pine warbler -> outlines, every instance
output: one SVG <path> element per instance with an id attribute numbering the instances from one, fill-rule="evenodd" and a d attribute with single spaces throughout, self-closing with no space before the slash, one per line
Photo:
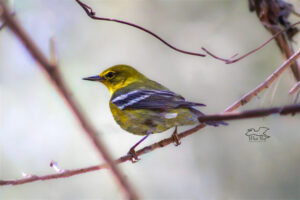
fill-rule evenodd
<path id="1" fill-rule="evenodd" d="M 183 97 L 171 91 L 162 85 L 148 78 L 129 65 L 117 65 L 109 68 L 104 71 L 99 75 L 83 78 L 83 80 L 96 81 L 103 83 L 107 87 L 110 92 L 111 96 L 109 104 L 112 114 L 116 122 L 125 130 L 131 133 L 139 135 L 145 135 L 142 139 L 131 148 L 129 152 L 132 156 L 132 158 L 138 159 L 134 149 L 152 133 L 160 133 L 174 127 L 176 128 L 173 134 L 174 141 L 177 145 L 180 144 L 177 135 L 177 126 L 188 125 L 199 124 L 198 117 L 204 114 L 195 108 L 197 106 L 206 106 L 203 104 L 186 101 Z M 220 121 L 218 122 L 206 122 L 207 125 L 217 126 L 220 125 L 228 125 L 224 122 Z"/>

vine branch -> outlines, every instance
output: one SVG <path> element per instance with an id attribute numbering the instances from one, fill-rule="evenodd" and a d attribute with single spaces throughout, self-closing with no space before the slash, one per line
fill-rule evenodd
<path id="1" fill-rule="evenodd" d="M 80 0 L 75 0 L 83 9 L 89 17 L 95 20 L 107 21 L 119 23 L 131 26 L 138 29 L 143 31 L 151 35 L 159 40 L 169 47 L 176 51 L 186 54 L 191 55 L 197 56 L 201 56 L 203 57 L 207 55 L 193 52 L 186 51 L 179 49 L 167 42 L 159 36 L 151 31 L 145 28 L 130 22 L 125 21 L 117 19 L 114 19 L 102 17 L 98 17 L 91 7 L 84 3 Z M 238 54 L 233 55 L 233 56 L 228 59 L 222 58 L 215 55 L 204 47 L 200 48 L 212 57 L 218 60 L 224 61 L 227 64 L 231 64 L 239 61 L 243 59 L 261 49 L 269 43 L 274 39 L 278 37 L 286 31 L 299 24 L 300 24 L 300 22 L 298 22 L 291 25 L 280 31 L 276 32 L 276 34 L 274 33 L 273 37 L 272 37 L 258 47 L 241 56 L 238 58 L 234 59 Z"/>
<path id="2" fill-rule="evenodd" d="M 123 24 L 136 28 L 145 32 L 151 35 L 156 38 L 169 47 L 174 50 L 181 53 L 190 55 L 197 56 L 205 57 L 205 55 L 200 53 L 193 52 L 182 50 L 174 46 L 167 42 L 162 38 L 156 34 L 149 30 L 141 26 L 125 21 L 116 19 L 101 17 L 97 17 L 95 12 L 93 11 L 91 7 L 79 0 L 76 0 L 76 1 L 84 10 L 89 17 L 93 19 L 98 20 L 114 22 Z"/>

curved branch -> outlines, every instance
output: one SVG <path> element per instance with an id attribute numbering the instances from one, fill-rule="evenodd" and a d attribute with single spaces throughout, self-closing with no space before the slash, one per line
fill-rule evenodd
<path id="1" fill-rule="evenodd" d="M 197 56 L 205 57 L 206 55 L 199 53 L 182 50 L 174 46 L 167 42 L 159 36 L 151 31 L 145 28 L 140 26 L 126 21 L 115 19 L 108 18 L 102 17 L 97 17 L 95 12 L 93 11 L 91 7 L 84 3 L 79 0 L 76 0 L 76 1 L 84 10 L 89 17 L 96 20 L 107 21 L 119 23 L 134 27 L 147 33 L 151 35 L 156 38 L 169 47 L 174 50 L 181 53 L 190 55 Z"/>
<path id="2" fill-rule="evenodd" d="M 285 115 L 290 114 L 294 115 L 296 113 L 300 112 L 300 104 L 296 105 L 289 105 L 282 107 L 264 108 L 266 109 L 258 109 L 243 111 L 235 113 L 225 113 L 213 115 L 209 115 L 198 117 L 199 121 L 203 122 L 212 121 L 220 121 L 225 120 L 223 121 L 231 120 L 246 119 L 251 118 L 264 117 L 272 114 L 276 114 Z"/>
<path id="3" fill-rule="evenodd" d="M 91 7 L 84 3 L 80 0 L 75 0 L 83 9 L 89 17 L 96 20 L 109 21 L 123 24 L 128 25 L 141 30 L 151 35 L 159 40 L 169 47 L 176 51 L 186 54 L 197 56 L 202 56 L 202 57 L 206 56 L 206 55 L 198 53 L 186 51 L 179 49 L 172 45 L 167 42 L 159 36 L 151 31 L 145 28 L 135 24 L 129 22 L 116 19 L 107 18 L 103 17 L 97 17 L 96 14 Z M 300 22 L 297 22 L 280 31 L 275 34 L 269 39 L 261 45 L 258 47 L 241 56 L 238 58 L 234 59 L 238 54 L 233 55 L 233 56 L 228 59 L 222 58 L 215 55 L 204 47 L 200 48 L 212 57 L 218 60 L 224 61 L 227 64 L 231 64 L 239 61 L 252 54 L 261 49 L 273 40 L 286 31 L 292 27 L 296 26 L 296 25 L 300 24 Z"/>
<path id="4" fill-rule="evenodd" d="M 276 38 L 283 33 L 292 27 L 296 26 L 296 25 L 300 24 L 300 21 L 299 21 L 280 31 L 275 34 L 269 39 L 261 45 L 258 47 L 250 51 L 242 56 L 238 57 L 240 58 L 232 59 L 238 55 L 239 54 L 236 54 L 230 58 L 228 59 L 219 57 L 215 55 L 211 52 L 206 49 L 207 48 L 202 47 L 201 49 L 205 51 L 207 54 L 216 59 L 225 62 L 227 64 L 231 64 L 237 62 L 254 53 L 262 48 L 272 41 L 272 40 Z"/>

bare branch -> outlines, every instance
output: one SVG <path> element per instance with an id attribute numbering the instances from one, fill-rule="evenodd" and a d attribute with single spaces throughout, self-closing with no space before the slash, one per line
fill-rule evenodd
<path id="1" fill-rule="evenodd" d="M 64 99 L 70 109 L 81 125 L 86 134 L 94 145 L 98 152 L 108 164 L 119 185 L 124 191 L 128 199 L 138 199 L 137 193 L 133 190 L 114 163 L 109 153 L 106 149 L 104 145 L 99 139 L 95 130 L 84 116 L 78 106 L 69 94 L 71 93 L 67 88 L 58 70 L 58 67 L 52 64 L 46 57 L 33 41 L 30 37 L 16 20 L 12 18 L 3 0 L 0 0 L 0 7 L 3 11 L 2 18 L 6 22 L 8 27 L 13 31 L 27 49 L 31 55 L 36 61 L 39 65 L 46 73 L 53 84 Z"/>
<path id="2" fill-rule="evenodd" d="M 102 169 L 105 168 L 107 168 L 107 165 L 100 165 L 98 166 L 93 166 L 85 168 L 78 169 L 72 170 L 66 170 L 62 173 L 55 173 L 43 176 L 40 176 L 32 175 L 22 179 L 12 180 L 4 180 L 6 181 L 0 180 L 0 185 L 18 185 L 32 182 L 37 181 L 42 181 L 51 179 L 64 178 L 76 175 Z"/>
<path id="3" fill-rule="evenodd" d="M 76 0 L 76 1 L 84 10 L 89 17 L 96 20 L 108 21 L 115 22 L 131 26 L 141 30 L 153 36 L 174 50 L 182 53 L 191 55 L 200 56 L 206 56 L 203 54 L 197 53 L 181 50 L 175 47 L 167 42 L 156 34 L 147 29 L 132 23 L 116 19 L 107 18 L 103 17 L 97 17 L 95 12 L 93 11 L 91 7 L 84 3 L 80 0 Z M 258 47 L 239 57 L 240 58 L 233 59 L 239 54 L 236 54 L 228 59 L 222 58 L 215 55 L 204 47 L 200 48 L 204 51 L 209 55 L 214 58 L 218 60 L 224 61 L 227 64 L 231 64 L 239 61 L 245 58 L 259 50 L 265 46 L 271 41 L 276 38 L 283 33 L 293 27 L 299 24 L 300 24 L 300 22 L 297 22 L 282 30 L 278 32 L 278 31 L 268 40 Z"/>
<path id="4" fill-rule="evenodd" d="M 276 113 L 284 114 L 293 113 L 299 112 L 300 108 L 299 107 L 300 105 L 295 105 L 291 106 L 287 106 L 280 108 L 259 109 L 255 110 L 251 110 L 238 113 L 223 114 L 215 115 L 209 115 L 199 119 L 203 121 L 212 120 L 212 121 L 219 120 L 224 120 L 237 119 L 253 117 L 266 116 L 267 114 Z M 12 180 L 0 180 L 0 185 L 14 185 L 27 183 L 36 181 L 41 180 L 45 180 L 68 177 L 101 169 L 108 168 L 107 164 L 100 165 L 83 168 L 71 170 L 64 170 L 60 173 L 51 174 L 43 176 L 39 176 L 33 175 L 22 179 Z M 236 109 L 240 106 L 248 102 L 256 95 L 271 84 L 284 70 L 286 68 L 299 57 L 300 52 L 298 51 L 286 61 L 270 76 L 261 84 L 235 103 L 227 108 L 224 112 L 230 112 Z M 173 137 L 170 137 L 153 144 L 145 147 L 141 149 L 136 152 L 138 156 L 152 151 L 156 149 L 161 148 L 170 144 L 174 142 Z M 205 124 L 200 124 L 193 128 L 178 134 L 179 139 L 183 138 L 196 132 L 205 126 Z M 131 160 L 131 156 L 126 155 L 114 161 L 115 164 L 119 164 Z M 87 5 L 85 10 L 90 9 Z M 91 11 L 92 15 L 94 13 Z"/>
<path id="5" fill-rule="evenodd" d="M 289 28 L 294 27 L 299 24 L 300 24 L 300 22 L 297 22 L 280 31 L 275 34 L 269 39 L 261 45 L 258 47 L 239 57 L 235 59 L 234 58 L 239 54 L 236 54 L 233 56 L 227 59 L 228 58 L 222 58 L 213 54 L 213 53 L 207 50 L 206 48 L 202 47 L 202 51 L 203 49 L 207 54 L 216 59 L 225 62 L 227 64 L 231 64 L 239 61 L 243 59 L 252 54 L 261 49 L 269 43 L 274 39 L 275 39 L 281 34 L 288 30 Z"/>
<path id="6" fill-rule="evenodd" d="M 267 109 L 257 109 L 245 111 L 237 113 L 233 113 L 212 115 L 206 115 L 202 117 L 199 117 L 199 121 L 205 122 L 208 121 L 234 120 L 248 118 L 261 117 L 276 113 L 281 115 L 294 114 L 300 111 L 300 105 L 289 105 L 289 106 L 269 108 Z M 36 181 L 42 181 L 51 179 L 64 178 L 76 175 L 98 170 L 107 168 L 107 164 L 98 165 L 84 168 L 70 170 L 62 170 L 57 167 L 59 169 L 56 171 L 62 171 L 62 173 L 57 173 L 41 176 L 32 175 L 26 178 L 13 180 L 6 180 L 0 181 L 0 185 L 16 185 L 23 184 Z M 169 138 L 165 139 L 158 142 L 145 147 L 141 149 L 136 152 L 138 156 L 148 153 L 158 148 L 162 148 L 174 142 L 173 136 Z M 205 126 L 205 124 L 200 124 L 193 128 L 178 134 L 178 138 L 181 139 L 196 132 Z M 117 164 L 123 163 L 131 160 L 131 156 L 126 155 L 114 161 L 116 165 Z"/>
<path id="7" fill-rule="evenodd" d="M 300 104 L 298 105 L 290 105 L 282 107 L 277 107 L 262 109 L 258 109 L 250 110 L 234 113 L 227 113 L 212 115 L 207 115 L 199 117 L 199 121 L 204 122 L 211 121 L 234 120 L 252 118 L 262 117 L 278 113 L 276 114 L 285 115 L 290 114 L 294 115 L 295 113 L 300 112 Z"/>
<path id="8" fill-rule="evenodd" d="M 38 181 L 42 181 L 51 179 L 64 178 L 80 174 L 98 170 L 105 169 L 107 168 L 107 164 L 103 164 L 101 165 L 91 166 L 89 167 L 71 170 L 66 170 L 62 173 L 57 173 L 41 176 L 32 175 L 27 178 L 12 180 L 0 180 L 0 185 L 17 185 Z M 152 151 L 159 148 L 162 148 L 174 142 L 174 141 L 173 137 L 170 137 L 153 144 L 145 147 L 135 152 L 139 156 Z M 178 138 L 180 139 L 192 134 L 196 132 L 202 128 L 205 127 L 205 124 L 199 124 L 199 125 L 193 128 L 178 134 Z M 127 161 L 131 161 L 131 156 L 127 154 L 114 161 L 116 165 L 117 164 L 123 163 Z"/>
<path id="9" fill-rule="evenodd" d="M 283 64 L 274 72 L 263 82 L 256 87 L 241 98 L 235 102 L 224 111 L 226 112 L 230 112 L 247 103 L 255 96 L 260 92 L 265 89 L 269 87 L 271 83 L 275 80 L 289 67 L 291 63 L 295 62 L 296 60 L 300 55 L 300 48 L 298 51 L 293 54 L 290 58 L 283 62 Z"/>
<path id="10" fill-rule="evenodd" d="M 181 53 L 191 55 L 205 57 L 205 55 L 204 54 L 182 50 L 174 46 L 167 42 L 159 36 L 151 31 L 145 28 L 140 26 L 126 21 L 115 19 L 108 18 L 102 17 L 97 17 L 95 12 L 93 11 L 91 7 L 79 0 L 76 0 L 76 1 L 84 10 L 89 17 L 96 20 L 107 21 L 119 23 L 134 27 L 147 33 L 151 35 L 156 38 L 169 47 L 174 50 Z"/>

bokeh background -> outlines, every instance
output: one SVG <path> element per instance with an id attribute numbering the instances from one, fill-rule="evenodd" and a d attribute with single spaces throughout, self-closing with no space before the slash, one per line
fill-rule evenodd
<path id="1" fill-rule="evenodd" d="M 181 54 L 172 50 L 147 34 L 131 27 L 115 23 L 90 20 L 81 8 L 72 0 L 15 0 L 14 5 L 18 19 L 44 52 L 49 55 L 49 41 L 51 37 L 55 38 L 61 72 L 74 98 L 80 105 L 87 117 L 99 132 L 99 136 L 105 143 L 115 158 L 124 155 L 140 137 L 125 132 L 114 122 L 108 106 L 109 93 L 103 85 L 80 80 L 84 76 L 95 75 L 110 66 L 122 63 L 131 65 L 150 77 L 190 100 L 207 104 L 203 111 L 207 113 L 218 113 L 260 83 L 282 63 L 282 57 L 274 42 L 258 52 L 241 61 L 231 65 L 227 65 L 210 57 L 203 58 Z M 220 128 L 208 127 L 182 140 L 182 144 L 177 147 L 171 145 L 142 156 L 140 161 L 134 165 L 128 162 L 119 166 L 144 199 L 300 199 L 300 115 L 281 117 L 276 116 L 248 120 L 232 121 L 229 126 Z M 0 32 L 0 179 L 13 179 L 22 177 L 22 173 L 41 175 L 55 172 L 49 165 L 51 160 L 56 160 L 62 169 L 79 168 L 102 163 L 96 151 L 59 95 L 35 62 L 17 39 L 7 28 Z M 150 1 L 95 0 L 87 1 L 99 16 L 115 18 L 129 21 L 148 28 L 179 48 L 191 51 L 201 51 L 202 45 L 222 57 L 229 57 L 236 53 L 242 54 L 256 47 L 270 37 L 257 18 L 256 13 L 249 13 L 247 1 L 233 0 L 154 0 Z M 123 197 L 108 170 L 103 170 L 63 179 L 38 182 L 17 186 L 0 186 L 0 199 L 6 199 L 123 199 Z M 292 103 L 294 98 L 287 94 L 294 82 L 292 75 L 288 71 L 267 90 L 260 94 L 242 109 L 258 108 L 283 105 Z M 250 142 L 245 134 L 248 128 L 258 128 L 262 126 L 268 127 L 270 138 L 265 142 L 256 143 Z M 151 136 L 143 145 L 150 144 L 170 135 L 171 131 Z M 300 35 L 295 37 L 295 49 L 299 48 Z M 289 1 L 299 8 L 300 1 Z M 278 85 L 276 92 L 273 85 Z M 298 20 L 292 16 L 291 21 Z M 189 128 L 184 126 L 180 130 Z"/>

